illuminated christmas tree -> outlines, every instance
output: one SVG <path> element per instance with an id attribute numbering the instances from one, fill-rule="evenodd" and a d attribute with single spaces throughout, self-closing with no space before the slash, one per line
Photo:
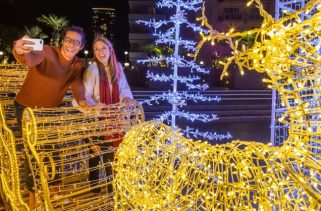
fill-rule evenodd
<path id="1" fill-rule="evenodd" d="M 155 44 L 162 46 L 170 46 L 174 50 L 165 56 L 159 56 L 138 61 L 144 63 L 163 64 L 172 70 L 170 74 L 156 74 L 148 71 L 147 78 L 154 81 L 165 82 L 170 82 L 172 85 L 172 90 L 164 93 L 155 95 L 143 102 L 149 105 L 157 104 L 161 101 L 168 101 L 171 105 L 173 109 L 162 114 L 157 119 L 171 124 L 172 129 L 177 130 L 177 118 L 184 118 L 191 121 L 198 121 L 207 122 L 217 120 L 217 115 L 213 114 L 212 115 L 192 113 L 183 110 L 183 107 L 186 107 L 188 101 L 201 102 L 220 101 L 219 97 L 211 97 L 203 96 L 199 91 L 207 90 L 209 85 L 198 83 L 201 78 L 196 74 L 208 74 L 209 70 L 200 66 L 190 59 L 186 58 L 182 54 L 188 55 L 194 53 L 196 49 L 196 42 L 182 38 L 181 33 L 181 29 L 190 29 L 197 33 L 207 34 L 209 32 L 195 24 L 188 21 L 188 16 L 191 12 L 195 13 L 201 9 L 202 4 L 202 0 L 161 0 L 157 3 L 157 7 L 164 8 L 174 11 L 174 14 L 166 20 L 160 20 L 138 21 L 138 23 L 142 23 L 154 29 L 153 34 L 156 38 Z M 188 137 L 192 136 L 196 138 L 199 137 L 210 140 L 218 140 L 231 138 L 230 134 L 223 135 L 211 132 L 202 132 L 197 129 L 187 127 L 181 131 Z M 185 91 L 178 91 L 178 83 L 184 84 L 188 89 Z M 190 75 L 182 75 L 182 70 L 189 70 Z"/>

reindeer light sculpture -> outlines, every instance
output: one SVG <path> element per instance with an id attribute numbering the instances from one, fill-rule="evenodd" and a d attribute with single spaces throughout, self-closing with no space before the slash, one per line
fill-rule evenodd
<path id="1" fill-rule="evenodd" d="M 288 121 L 289 126 L 289 136 L 282 147 L 271 147 L 257 142 L 233 141 L 227 144 L 212 146 L 204 142 L 185 139 L 181 134 L 160 123 L 154 122 L 148 122 L 135 126 L 127 135 L 116 155 L 114 169 L 117 173 L 114 183 L 115 187 L 115 209 L 160 210 L 295 210 L 321 210 L 321 66 L 320 45 L 313 44 L 315 40 L 321 36 L 321 24 L 320 0 L 312 0 L 303 8 L 276 21 L 264 10 L 259 0 L 251 0 L 256 3 L 264 20 L 261 28 L 239 33 L 219 33 L 209 25 L 203 11 L 203 16 L 199 20 L 212 32 L 208 35 L 202 34 L 203 39 L 198 46 L 199 50 L 204 43 L 210 41 L 214 43 L 220 40 L 225 40 L 233 50 L 232 56 L 224 64 L 223 77 L 226 73 L 229 65 L 234 61 L 238 66 L 242 74 L 246 70 L 252 70 L 267 74 L 269 78 L 265 80 L 272 88 L 277 89 L 287 110 L 280 121 Z M 238 38 L 254 33 L 256 37 L 254 44 L 250 47 L 242 46 Z M 311 18 L 304 20 L 300 18 L 312 10 L 316 10 Z"/>

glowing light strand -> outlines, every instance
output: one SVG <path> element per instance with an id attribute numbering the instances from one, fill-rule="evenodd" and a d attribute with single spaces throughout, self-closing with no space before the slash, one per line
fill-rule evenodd
<path id="1" fill-rule="evenodd" d="M 192 138 L 190 137 L 196 138 L 200 137 L 204 139 L 213 140 L 222 140 L 231 139 L 232 137 L 230 133 L 225 134 L 227 135 L 221 134 L 217 134 L 216 132 L 212 133 L 208 132 L 202 132 L 197 129 L 192 128 L 188 127 L 186 127 L 184 131 L 183 129 L 183 134 L 185 134 L 187 138 Z"/>
<path id="2" fill-rule="evenodd" d="M 220 33 L 215 30 L 202 18 L 203 24 L 213 30 L 211 34 L 200 42 L 199 47 L 209 41 L 227 41 L 234 53 L 223 65 L 228 66 L 233 59 L 241 70 L 246 69 L 266 73 L 267 78 L 266 82 L 279 91 L 282 103 L 287 111 L 283 119 L 289 122 L 289 136 L 282 146 L 277 147 L 253 141 L 249 142 L 236 140 L 228 143 L 212 146 L 201 141 L 191 141 L 181 136 L 178 132 L 159 122 L 146 122 L 141 124 L 129 131 L 115 157 L 114 168 L 117 174 L 114 182 L 117 188 L 115 194 L 115 207 L 124 210 L 148 209 L 153 210 L 321 210 L 321 137 L 320 133 L 321 109 L 320 101 L 321 97 L 321 69 L 318 48 L 313 46 L 311 41 L 321 36 L 320 23 L 321 19 L 320 0 L 310 0 L 305 7 L 276 21 L 264 11 L 261 3 L 257 0 L 252 0 L 251 4 L 255 2 L 264 18 L 261 28 L 245 32 Z M 257 34 L 253 46 L 242 48 L 239 43 L 234 40 L 249 34 Z M 312 10 L 316 6 L 318 10 L 313 16 L 295 25 L 289 25 L 288 21 Z M 223 72 L 222 78 L 227 73 Z"/>
<path id="3" fill-rule="evenodd" d="M 144 103 L 146 103 L 149 105 L 153 105 L 153 101 L 154 102 L 159 105 L 159 101 L 164 100 L 175 100 L 175 102 L 181 102 L 185 102 L 185 100 L 191 100 L 195 102 L 200 101 L 205 102 L 209 102 L 214 100 L 216 101 L 220 101 L 220 98 L 216 96 L 216 98 L 203 96 L 197 93 L 193 94 L 185 92 L 177 93 L 167 92 L 169 93 L 163 93 L 158 95 L 154 95 L 150 97 L 150 99 L 144 101 Z M 182 106 L 187 104 L 177 104 L 181 106 Z"/>
<path id="4" fill-rule="evenodd" d="M 154 95 L 149 99 L 143 102 L 144 103 L 149 105 L 158 104 L 162 101 L 167 101 L 172 105 L 172 109 L 170 112 L 166 112 L 157 119 L 169 122 L 174 130 L 178 129 L 176 122 L 176 117 L 184 118 L 191 121 L 199 120 L 205 122 L 211 121 L 217 119 L 216 115 L 199 114 L 195 114 L 179 110 L 182 107 L 187 105 L 187 101 L 200 101 L 204 102 L 217 101 L 218 98 L 205 97 L 200 94 L 189 94 L 186 92 L 181 92 L 177 90 L 178 83 L 185 84 L 188 90 L 204 90 L 208 89 L 208 84 L 196 84 L 200 77 L 196 76 L 183 76 L 179 75 L 179 68 L 186 68 L 192 73 L 199 73 L 208 74 L 209 70 L 198 65 L 194 61 L 188 60 L 183 56 L 179 54 L 179 50 L 184 50 L 188 52 L 194 52 L 196 49 L 196 42 L 191 40 L 182 39 L 180 32 L 181 28 L 183 27 L 194 30 L 196 32 L 208 35 L 209 31 L 203 27 L 189 22 L 187 16 L 188 11 L 198 12 L 201 8 L 202 0 L 162 0 L 156 3 L 159 8 L 171 8 L 175 10 L 174 14 L 167 20 L 157 20 L 153 19 L 148 21 L 141 20 L 137 22 L 153 28 L 156 39 L 155 43 L 158 45 L 163 44 L 173 46 L 174 50 L 173 53 L 167 56 L 157 57 L 150 58 L 138 61 L 141 63 L 158 63 L 163 62 L 173 70 L 170 74 L 161 74 L 161 75 L 148 72 L 147 77 L 148 78 L 154 81 L 165 82 L 172 82 L 172 92 Z M 213 134 L 213 138 L 207 132 L 209 139 L 214 140 L 217 136 Z M 201 133 L 194 133 L 194 135 Z"/>
<path id="5" fill-rule="evenodd" d="M 179 111 L 175 111 L 175 114 L 177 117 L 188 118 L 193 122 L 197 120 L 197 121 L 206 122 L 216 120 L 218 120 L 217 115 L 214 114 L 210 115 L 200 114 L 192 113 L 184 111 L 184 112 Z M 161 115 L 160 115 L 158 119 L 162 121 L 163 121 L 173 114 L 173 112 L 172 111 L 168 111 Z"/>
<path id="6" fill-rule="evenodd" d="M 146 63 L 161 62 L 165 62 L 166 64 L 170 64 L 175 65 L 182 68 L 183 67 L 190 68 L 191 73 L 192 72 L 196 71 L 195 72 L 207 74 L 209 73 L 209 70 L 206 69 L 201 67 L 194 62 L 185 60 L 185 58 L 180 56 L 175 57 L 171 56 L 167 56 L 169 57 L 153 57 L 148 59 L 140 60 L 139 61 L 139 62 L 144 64 Z"/>
<path id="7" fill-rule="evenodd" d="M 39 109 L 25 108 L 23 123 L 23 138 L 18 130 L 14 109 L 14 98 L 23 83 L 27 70 L 24 66 L 12 64 L 0 65 L 0 184 L 0 203 L 5 205 L 6 210 L 20 211 L 41 210 L 110 210 L 113 205 L 113 193 L 107 190 L 107 186 L 112 184 L 112 175 L 103 174 L 98 178 L 89 182 L 88 173 L 94 169 L 99 169 L 103 172 L 110 168 L 111 162 L 104 160 L 105 155 L 115 153 L 117 147 L 100 147 L 99 153 L 90 152 L 93 146 L 109 145 L 115 141 L 121 141 L 123 134 L 133 125 L 144 120 L 143 111 L 139 104 L 135 107 L 130 108 L 120 104 L 109 105 L 103 108 L 96 108 L 80 109 L 62 106 L 57 108 Z M 34 188 L 36 197 L 36 209 L 31 209 L 28 205 L 28 194 L 26 194 L 26 181 L 23 177 L 25 168 L 22 162 L 29 159 L 31 174 L 34 179 Z M 87 165 L 93 157 L 101 158 L 101 162 L 93 167 Z M 65 96 L 64 105 L 71 105 L 71 98 Z M 96 187 L 101 189 L 103 193 L 89 193 Z M 57 194 L 52 194 L 51 187 L 58 189 Z M 20 151 L 23 143 L 24 145 L 24 153 Z M 87 194 L 85 198 L 76 196 Z M 102 138 L 108 136 L 108 140 Z M 57 180 L 62 181 L 57 184 Z"/>
<path id="8" fill-rule="evenodd" d="M 199 80 L 200 80 L 200 77 L 196 76 L 188 76 L 190 77 L 180 76 L 175 77 L 171 76 L 168 76 L 164 74 L 160 75 L 158 74 L 150 73 L 148 70 L 147 74 L 147 78 L 153 81 L 158 81 L 165 82 L 173 80 L 177 80 L 181 82 L 181 83 L 185 83 L 188 88 L 191 89 L 205 90 L 208 89 L 208 85 L 206 84 L 201 84 L 203 85 L 197 84 L 198 85 L 193 84 L 194 81 Z"/>

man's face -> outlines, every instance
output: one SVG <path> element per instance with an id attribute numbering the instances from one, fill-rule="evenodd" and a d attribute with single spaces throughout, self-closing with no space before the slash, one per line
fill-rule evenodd
<path id="1" fill-rule="evenodd" d="M 82 39 L 81 35 L 76 32 L 70 31 L 68 31 L 65 36 L 62 42 L 61 52 L 63 56 L 66 60 L 70 60 L 74 58 L 77 54 L 83 47 Z"/>

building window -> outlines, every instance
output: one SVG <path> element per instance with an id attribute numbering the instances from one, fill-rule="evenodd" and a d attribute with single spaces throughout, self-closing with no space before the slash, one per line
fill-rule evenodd
<path id="1" fill-rule="evenodd" d="M 224 20 L 241 20 L 242 18 L 242 16 L 239 11 L 239 8 L 224 8 L 224 17 L 223 15 Z"/>
<path id="2" fill-rule="evenodd" d="M 134 52 L 138 51 L 138 44 L 136 43 L 131 43 L 130 46 L 130 51 Z"/>

